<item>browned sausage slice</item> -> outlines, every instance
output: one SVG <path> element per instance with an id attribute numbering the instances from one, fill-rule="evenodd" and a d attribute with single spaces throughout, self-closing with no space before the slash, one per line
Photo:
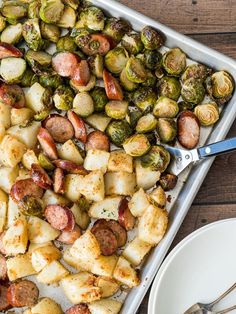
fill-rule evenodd
<path id="1" fill-rule="evenodd" d="M 73 214 L 70 210 L 70 209 L 64 206 L 56 205 L 57 204 L 53 205 L 48 205 L 45 209 L 45 216 L 47 220 L 55 229 L 69 231 L 73 230 L 75 223 L 74 215 Z"/>
<path id="2" fill-rule="evenodd" d="M 178 132 L 178 139 L 181 145 L 186 148 L 189 149 L 193 149 L 198 144 L 200 136 L 200 124 L 198 119 L 194 113 L 190 111 L 183 111 L 179 116 L 177 120 Z"/>
<path id="3" fill-rule="evenodd" d="M 111 75 L 108 71 L 104 69 L 103 73 L 103 77 L 105 89 L 108 99 L 113 100 L 123 100 L 123 93 L 121 87 L 116 78 Z"/>
<path id="4" fill-rule="evenodd" d="M 43 123 L 43 127 L 46 128 L 54 140 L 57 142 L 63 143 L 72 138 L 73 138 L 74 134 L 74 130 L 72 125 L 70 121 L 66 118 L 57 114 L 52 114 L 47 117 L 47 118 Z"/>
<path id="5" fill-rule="evenodd" d="M 130 230 L 134 228 L 135 222 L 135 218 L 130 211 L 128 205 L 128 200 L 125 198 L 123 198 L 120 202 L 118 210 L 118 220 L 122 227 L 123 226 L 126 230 Z"/>
<path id="6" fill-rule="evenodd" d="M 78 165 L 75 163 L 67 160 L 58 159 L 53 161 L 53 163 L 58 167 L 70 173 L 75 174 L 85 175 L 89 173 L 82 165 Z"/>
<path id="7" fill-rule="evenodd" d="M 77 66 L 79 59 L 75 54 L 68 52 L 60 52 L 53 56 L 52 61 L 52 66 L 55 71 L 61 76 L 66 77 L 68 77 L 72 76 Z"/>
<path id="8" fill-rule="evenodd" d="M 24 196 L 29 195 L 33 196 L 37 198 L 41 198 L 42 197 L 44 192 L 43 189 L 36 184 L 35 185 L 34 181 L 30 178 L 27 179 L 19 180 L 13 185 L 11 189 L 10 194 L 12 198 L 15 202 L 19 202 Z"/>
<path id="9" fill-rule="evenodd" d="M 54 141 L 52 137 L 48 131 L 45 128 L 41 127 L 37 136 L 39 142 L 43 150 L 48 157 L 53 160 L 58 158 L 57 149 Z"/>
<path id="10" fill-rule="evenodd" d="M 73 126 L 75 133 L 75 137 L 80 140 L 84 143 L 86 143 L 87 139 L 87 133 L 85 124 L 82 118 L 78 116 L 75 112 L 71 111 L 68 111 L 67 116 Z"/>
<path id="11" fill-rule="evenodd" d="M 17 57 L 15 58 L 22 57 L 23 55 L 23 53 L 18 49 L 12 45 L 4 42 L 0 42 L 0 59 L 2 59 L 10 57 Z"/>
<path id="12" fill-rule="evenodd" d="M 11 284 L 7 291 L 7 297 L 10 304 L 14 307 L 19 307 L 32 306 L 37 303 L 38 298 L 39 294 L 39 291 L 35 283 L 31 281 L 27 280 L 22 280 L 18 282 Z"/>
<path id="13" fill-rule="evenodd" d="M 0 253 L 0 280 L 5 280 L 7 277 L 7 269 L 6 258 L 2 255 Z"/>
<path id="14" fill-rule="evenodd" d="M 57 240 L 65 244 L 73 244 L 81 235 L 81 228 L 80 230 L 79 226 L 75 225 L 73 230 L 71 231 L 62 231 L 61 235 L 57 238 Z"/>
<path id="15" fill-rule="evenodd" d="M 8 300 L 7 295 L 8 288 L 2 285 L 0 285 L 0 311 L 3 311 L 8 309 L 9 307 L 10 309 L 10 304 Z"/>
<path id="16" fill-rule="evenodd" d="M 89 309 L 87 304 L 79 304 L 72 306 L 72 307 L 67 310 L 66 310 L 65 314 L 91 314 L 90 310 Z"/>
<path id="17" fill-rule="evenodd" d="M 4 255 L 8 254 L 7 253 L 5 248 L 3 244 L 3 238 L 6 233 L 6 231 L 5 231 L 1 233 L 0 236 L 0 253 Z"/>
<path id="18" fill-rule="evenodd" d="M 93 230 L 91 230 L 96 238 L 100 245 L 101 251 L 103 255 L 107 256 L 111 255 L 115 253 L 118 247 L 118 244 L 117 239 L 114 233 L 108 228 L 98 228 L 92 231 Z"/>
<path id="19" fill-rule="evenodd" d="M 20 86 L 16 85 L 8 85 L 3 83 L 0 87 L 0 101 L 7 105 L 9 105 L 12 107 L 17 108 L 21 108 L 25 106 L 25 96 L 23 90 Z"/>
<path id="20" fill-rule="evenodd" d="M 111 47 L 109 38 L 105 35 L 101 34 L 93 34 L 89 37 L 91 38 L 89 42 L 82 48 L 82 51 L 86 54 L 90 56 L 96 54 L 104 55 L 110 50 L 110 46 Z"/>
<path id="21" fill-rule="evenodd" d="M 90 71 L 89 66 L 86 60 L 82 60 L 77 66 L 72 76 L 72 80 L 74 81 L 76 85 L 82 86 L 86 86 L 88 83 L 90 79 Z"/>
<path id="22" fill-rule="evenodd" d="M 87 138 L 86 146 L 86 150 L 95 149 L 107 151 L 111 150 L 110 149 L 110 142 L 108 136 L 102 132 L 98 130 L 90 133 L 89 134 Z"/>
<path id="23" fill-rule="evenodd" d="M 60 168 L 56 168 L 54 172 L 54 184 L 53 182 L 54 192 L 56 193 L 63 194 L 65 192 L 65 188 L 64 184 L 65 178 L 63 170 Z"/>
<path id="24" fill-rule="evenodd" d="M 40 187 L 45 189 L 49 189 L 52 185 L 53 183 L 51 179 L 47 173 L 42 167 L 37 164 L 33 163 L 31 166 L 31 176 L 35 184 L 36 184 Z"/>

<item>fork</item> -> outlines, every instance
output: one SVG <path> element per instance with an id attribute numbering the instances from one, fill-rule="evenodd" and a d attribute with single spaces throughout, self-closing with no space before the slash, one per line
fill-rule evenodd
<path id="1" fill-rule="evenodd" d="M 192 306 L 186 311 L 185 310 L 184 314 L 224 314 L 236 309 L 236 305 L 224 310 L 216 312 L 215 311 L 211 311 L 216 304 L 217 304 L 223 299 L 236 288 L 236 283 L 235 283 L 221 295 L 215 300 L 207 304 L 201 303 L 197 303 Z"/>

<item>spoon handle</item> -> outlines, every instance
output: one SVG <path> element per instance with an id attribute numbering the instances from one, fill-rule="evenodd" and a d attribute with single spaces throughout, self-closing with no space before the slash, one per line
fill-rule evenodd
<path id="1" fill-rule="evenodd" d="M 220 296 L 214 301 L 212 302 L 208 305 L 209 309 L 210 309 L 215 305 L 221 301 L 223 299 L 236 288 L 236 283 L 233 284 L 233 285 Z M 218 312 L 218 314 L 221 314 L 226 313 L 228 312 Z"/>
<path id="2" fill-rule="evenodd" d="M 220 311 L 217 312 L 217 314 L 223 314 L 228 313 L 235 309 L 236 309 L 236 305 L 234 306 L 233 306 L 227 309 Z"/>

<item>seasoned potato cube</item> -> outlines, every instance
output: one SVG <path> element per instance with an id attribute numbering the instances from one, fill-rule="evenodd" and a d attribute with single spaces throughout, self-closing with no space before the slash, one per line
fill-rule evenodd
<path id="1" fill-rule="evenodd" d="M 55 260 L 43 268 L 40 273 L 36 277 L 39 283 L 40 282 L 46 284 L 51 284 L 59 281 L 65 277 L 69 274 L 69 271 L 59 262 Z"/>
<path id="2" fill-rule="evenodd" d="M 160 207 L 165 207 L 166 205 L 166 196 L 165 192 L 161 186 L 159 186 L 153 190 L 149 195 L 152 201 L 154 201 L 154 205 L 155 204 Z"/>
<path id="3" fill-rule="evenodd" d="M 4 166 L 9 167 L 15 167 L 21 160 L 26 150 L 26 148 L 24 144 L 14 137 L 10 135 L 5 135 L 0 145 L 0 160 Z"/>
<path id="4" fill-rule="evenodd" d="M 146 254 L 151 250 L 152 246 L 153 245 L 147 244 L 149 243 L 144 242 L 137 237 L 135 238 L 134 238 L 132 242 L 130 242 L 123 252 L 123 255 L 132 265 L 137 266 L 141 263 Z"/>
<path id="5" fill-rule="evenodd" d="M 1 142 L 5 135 L 6 131 L 4 126 L 0 121 L 0 142 Z"/>
<path id="6" fill-rule="evenodd" d="M 114 271 L 113 276 L 117 281 L 129 287 L 130 288 L 137 286 L 140 282 L 140 280 L 138 277 L 137 273 L 134 268 L 133 269 L 131 265 L 124 257 L 120 256 L 117 263 Z"/>
<path id="7" fill-rule="evenodd" d="M 50 204 L 51 205 L 56 204 L 60 205 L 64 205 L 66 206 L 70 204 L 71 202 L 69 200 L 62 196 L 58 194 L 57 194 L 50 190 L 46 190 L 46 192 L 44 194 L 42 199 L 44 207 L 45 207 Z"/>
<path id="8" fill-rule="evenodd" d="M 118 258 L 116 255 L 106 256 L 101 255 L 96 259 L 93 261 L 91 272 L 97 275 L 109 277 L 112 277 Z"/>
<path id="9" fill-rule="evenodd" d="M 74 203 L 74 204 L 70 209 L 74 215 L 76 223 L 84 230 L 87 228 L 90 222 L 90 218 L 88 214 L 88 212 L 81 208 L 80 207 L 78 204 Z"/>
<path id="10" fill-rule="evenodd" d="M 88 305 L 90 310 L 91 314 L 117 314 L 119 313 L 122 306 L 122 303 L 116 300 L 108 299 L 104 299 L 97 301 L 93 302 Z"/>
<path id="11" fill-rule="evenodd" d="M 90 269 L 83 269 L 79 266 L 81 262 L 81 260 L 80 259 L 76 259 L 75 257 L 71 255 L 70 250 L 70 248 L 68 248 L 64 251 L 63 258 L 64 260 L 67 264 L 80 271 L 81 270 L 85 270 L 90 271 Z"/>
<path id="12" fill-rule="evenodd" d="M 18 178 L 17 176 L 16 181 L 24 179 L 31 178 L 30 171 L 25 168 L 20 168 L 19 171 Z"/>
<path id="13" fill-rule="evenodd" d="M 108 162 L 110 154 L 110 153 L 107 152 L 103 150 L 98 150 L 94 149 L 96 150 L 88 150 L 87 153 L 86 157 L 84 161 L 84 165 L 85 169 L 90 170 L 99 170 L 103 172 L 104 174 L 107 170 Z"/>
<path id="14" fill-rule="evenodd" d="M 11 123 L 11 106 L 5 104 L 1 102 L 0 103 L 0 124 L 4 126 L 5 129 L 8 129 L 10 127 Z"/>
<path id="15" fill-rule="evenodd" d="M 116 194 L 121 195 L 128 195 L 132 196 L 134 194 L 136 186 L 136 181 L 135 174 L 133 173 L 123 172 L 119 171 L 121 172 L 109 172 L 105 174 L 105 191 L 106 195 L 112 195 Z"/>
<path id="16" fill-rule="evenodd" d="M 27 252 L 26 254 L 20 255 L 7 259 L 6 264 L 7 262 L 7 271 L 8 277 L 10 281 L 13 281 L 20 278 L 32 275 L 36 273 L 31 263 L 31 259 L 29 254 Z"/>
<path id="17" fill-rule="evenodd" d="M 29 170 L 31 170 L 31 165 L 34 163 L 38 164 L 38 160 L 36 156 L 34 151 L 30 149 L 28 149 L 25 153 L 22 158 L 22 163 L 25 168 Z"/>
<path id="18" fill-rule="evenodd" d="M 81 194 L 79 191 L 79 187 L 83 178 L 83 176 L 75 174 L 67 174 L 65 178 L 65 185 L 64 183 L 65 189 L 65 195 L 70 201 L 74 202 L 78 201 L 81 196 Z"/>
<path id="19" fill-rule="evenodd" d="M 54 245 L 50 244 L 48 245 L 42 246 L 34 249 L 32 252 L 31 257 L 31 261 L 34 268 L 37 272 L 41 271 L 42 269 L 53 261 L 58 259 L 61 257 L 61 253 L 59 249 L 57 249 Z"/>
<path id="20" fill-rule="evenodd" d="M 147 194 L 146 194 L 142 188 L 141 188 L 136 192 L 134 193 L 130 201 L 129 200 L 129 205 L 128 205 L 130 210 L 133 215 L 133 216 L 138 217 L 142 216 L 142 215 L 148 206 L 150 205 Z"/>
<path id="21" fill-rule="evenodd" d="M 41 247 L 48 246 L 53 246 L 53 244 L 50 240 L 49 242 L 41 243 L 30 243 L 28 249 L 28 253 L 30 253 L 32 257 L 32 253 L 32 252 L 37 249 Z"/>
<path id="22" fill-rule="evenodd" d="M 125 153 L 125 151 L 121 150 L 111 151 L 108 165 L 108 171 L 111 172 L 115 172 L 122 171 L 130 173 L 134 172 L 133 171 L 133 157 Z"/>
<path id="23" fill-rule="evenodd" d="M 30 309 L 26 309 L 23 313 L 24 314 L 32 314 L 31 310 Z"/>
<path id="24" fill-rule="evenodd" d="M 82 164 L 83 164 L 83 159 L 78 149 L 72 140 L 67 140 L 62 146 L 58 147 L 58 154 L 61 159 L 63 159 L 71 161 L 79 165 Z"/>
<path id="25" fill-rule="evenodd" d="M 142 167 L 140 160 L 136 160 L 135 162 L 135 166 L 136 176 L 137 186 L 146 190 L 154 186 L 159 179 L 160 179 L 160 174 L 162 174 L 158 171 L 154 171 L 149 168 L 146 168 Z"/>
<path id="26" fill-rule="evenodd" d="M 16 166 L 12 168 L 8 167 L 0 167 L 0 187 L 4 192 L 9 193 L 12 186 L 14 184 L 19 172 L 19 168 L 20 167 Z"/>
<path id="27" fill-rule="evenodd" d="M 33 243 L 43 243 L 54 240 L 60 235 L 60 232 L 52 227 L 49 223 L 37 217 L 32 216 L 29 218 L 28 225 L 28 230 L 29 240 Z"/>
<path id="28" fill-rule="evenodd" d="M 3 245 L 6 251 L 7 255 L 16 255 L 21 253 L 25 253 L 27 246 L 28 240 L 27 227 L 25 219 L 22 219 L 22 218 L 15 221 L 12 226 L 10 226 L 8 230 L 6 232 L 3 238 Z"/>
<path id="29" fill-rule="evenodd" d="M 23 215 L 20 212 L 18 205 L 13 201 L 11 197 L 9 197 L 8 205 L 7 222 L 7 226 L 8 228 L 12 226 L 15 221 L 19 219 Z"/>
<path id="30" fill-rule="evenodd" d="M 28 89 L 25 95 L 26 101 L 26 105 L 36 113 L 40 112 L 45 109 L 45 105 L 43 101 L 43 95 L 45 91 L 45 88 L 38 83 L 36 82 Z"/>
<path id="31" fill-rule="evenodd" d="M 42 298 L 36 305 L 31 308 L 31 313 L 34 314 L 63 314 L 63 312 L 60 306 L 53 300 L 49 298 Z"/>
<path id="32" fill-rule="evenodd" d="M 118 220 L 118 207 L 122 197 L 118 196 L 113 196 L 115 197 L 108 197 L 103 200 L 99 202 L 96 202 L 92 204 L 89 210 L 89 215 L 94 218 L 101 219 L 99 218 L 110 219 Z"/>
<path id="33" fill-rule="evenodd" d="M 8 197 L 6 193 L 2 190 L 0 188 L 0 232 L 3 232 L 4 227 L 6 223 L 7 214 L 8 204 Z"/>
<path id="34" fill-rule="evenodd" d="M 98 286 L 101 290 L 101 297 L 104 298 L 111 296 L 116 293 L 119 289 L 120 287 L 118 283 L 112 278 L 102 276 L 98 276 L 96 280 L 96 286 Z"/>
<path id="35" fill-rule="evenodd" d="M 85 196 L 86 199 L 97 202 L 103 200 L 105 192 L 104 181 L 103 173 L 100 171 L 93 171 L 88 174 L 89 175 L 84 176 L 79 188 L 80 193 Z"/>
<path id="36" fill-rule="evenodd" d="M 166 231 L 168 223 L 168 216 L 166 211 L 155 206 L 151 205 L 146 209 L 146 210 L 141 218 L 140 218 L 138 226 L 138 235 L 139 239 L 152 245 L 156 245 L 160 242 L 164 235 Z"/>
<path id="37" fill-rule="evenodd" d="M 61 285 L 67 298 L 74 304 L 91 302 L 97 300 L 101 298 L 101 292 L 100 288 L 95 286 L 96 277 L 93 275 L 87 272 L 81 272 L 76 274 L 70 275 L 66 277 L 61 280 Z"/>
<path id="38" fill-rule="evenodd" d="M 29 108 L 23 108 L 15 109 L 17 108 L 12 108 L 11 111 L 11 125 L 21 125 L 27 123 L 34 115 L 34 111 Z"/>

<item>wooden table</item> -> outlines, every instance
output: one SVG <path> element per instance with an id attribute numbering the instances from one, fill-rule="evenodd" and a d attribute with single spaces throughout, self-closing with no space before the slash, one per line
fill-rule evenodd
<path id="1" fill-rule="evenodd" d="M 119 0 L 123 3 L 130 7 L 199 41 L 231 57 L 236 58 L 236 0 L 135 0 L 131 1 L 127 0 Z M 185 220 L 177 235 L 172 247 L 193 231 L 211 222 L 221 219 L 236 217 L 236 175 L 236 154 L 228 154 L 228 155 L 217 157 L 204 182 L 196 198 L 193 203 Z M 147 309 L 149 294 L 148 293 L 141 305 L 138 314 L 147 314 Z M 236 121 L 228 135 L 229 137 L 236 136 Z"/>

